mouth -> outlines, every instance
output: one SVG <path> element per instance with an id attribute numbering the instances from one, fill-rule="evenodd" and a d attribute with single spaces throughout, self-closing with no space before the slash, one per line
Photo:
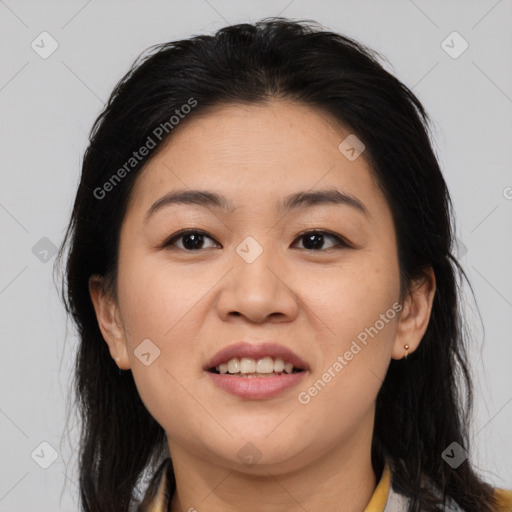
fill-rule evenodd
<path id="1" fill-rule="evenodd" d="M 230 376 L 247 377 L 264 377 L 303 372 L 310 369 L 307 363 L 291 350 L 283 345 L 268 342 L 257 344 L 253 344 L 246 342 L 238 342 L 219 351 L 204 365 L 203 369 L 211 373 Z"/>
<path id="2" fill-rule="evenodd" d="M 307 363 L 288 348 L 274 343 L 265 343 L 256 345 L 245 342 L 240 342 L 223 349 L 210 359 L 203 368 L 211 383 L 222 391 L 246 400 L 257 400 L 272 399 L 293 388 L 305 379 L 310 369 Z"/>
<path id="3" fill-rule="evenodd" d="M 292 362 L 286 361 L 279 357 L 275 358 L 268 356 L 258 359 L 246 357 L 234 357 L 206 370 L 211 373 L 223 375 L 249 378 L 260 377 L 268 377 L 293 374 L 305 371 L 305 369 L 294 366 Z"/>

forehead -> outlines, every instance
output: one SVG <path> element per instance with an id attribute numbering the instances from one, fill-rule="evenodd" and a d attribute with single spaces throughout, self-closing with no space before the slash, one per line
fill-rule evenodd
<path id="1" fill-rule="evenodd" d="M 242 104 L 229 104 L 216 107 L 183 123 L 148 163 L 136 181 L 132 195 L 132 207 L 147 208 L 166 192 L 178 189 L 208 189 L 218 191 L 230 199 L 236 208 L 247 205 L 275 203 L 284 196 L 298 191 L 334 188 L 355 196 L 365 196 L 375 203 L 379 190 L 376 186 L 373 174 L 363 154 L 354 160 L 349 160 L 338 148 L 352 133 L 332 116 L 308 106 L 289 101 L 276 100 L 266 103 L 252 105 Z"/>
<path id="2" fill-rule="evenodd" d="M 351 132 L 333 117 L 321 111 L 299 103 L 281 100 L 275 100 L 264 103 L 251 105 L 245 104 L 227 104 L 210 109 L 185 123 L 183 128 L 173 133 L 165 149 L 169 149 L 168 155 L 172 153 L 171 158 L 177 161 L 189 160 L 193 158 L 195 162 L 206 162 L 248 166 L 253 165 L 265 166 L 278 165 L 275 169 L 276 173 L 300 162 L 305 164 L 299 167 L 317 167 L 312 164 L 320 158 L 319 165 L 327 159 L 341 156 L 338 147 L 341 141 Z"/>

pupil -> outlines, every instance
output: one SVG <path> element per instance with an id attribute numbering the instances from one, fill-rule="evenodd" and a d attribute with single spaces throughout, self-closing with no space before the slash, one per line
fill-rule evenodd
<path id="1" fill-rule="evenodd" d="M 202 235 L 200 234 L 188 234 L 183 237 L 183 244 L 186 248 L 191 249 L 195 249 L 200 248 L 201 245 L 203 241 L 202 239 Z M 191 239 L 193 240 L 192 244 L 188 244 L 185 240 L 189 240 Z"/>
<path id="2" fill-rule="evenodd" d="M 321 234 L 309 234 L 311 235 L 306 235 L 306 243 L 303 245 L 308 249 L 315 249 L 321 247 L 323 243 L 323 235 Z M 316 238 L 317 238 L 317 242 L 312 241 Z M 309 243 L 312 242 L 311 244 Z"/>

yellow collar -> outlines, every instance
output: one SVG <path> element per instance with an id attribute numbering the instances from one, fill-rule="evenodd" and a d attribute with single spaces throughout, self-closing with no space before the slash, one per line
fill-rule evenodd
<path id="1" fill-rule="evenodd" d="M 142 502 L 137 509 L 138 512 L 168 512 L 174 490 L 173 479 L 173 471 L 171 459 L 167 458 L 161 464 L 155 473 L 147 489 Z M 387 503 L 391 494 L 396 495 L 391 492 L 391 479 L 389 465 L 386 461 L 386 463 L 380 479 L 364 512 L 385 512 Z M 512 492 L 501 489 L 495 489 L 495 495 L 498 502 L 496 512 L 510 512 L 512 509 Z"/>
<path id="2" fill-rule="evenodd" d="M 147 489 L 142 502 L 138 510 L 146 512 L 168 512 L 170 503 L 174 489 L 171 489 L 172 473 L 172 466 L 171 459 L 167 458 L 161 464 L 155 473 Z M 363 512 L 384 512 L 390 488 L 390 472 L 387 462 L 386 464 L 383 473 L 370 501 Z"/>
<path id="3" fill-rule="evenodd" d="M 388 463 L 386 463 L 380 480 L 364 512 L 385 512 L 387 503 L 391 494 L 391 477 Z M 512 491 L 495 487 L 494 492 L 496 503 L 495 512 L 508 512 L 512 511 Z"/>
<path id="4" fill-rule="evenodd" d="M 382 475 L 368 504 L 364 511 L 365 512 L 383 512 L 385 508 L 387 502 L 390 489 L 390 473 L 388 464 L 386 462 Z"/>

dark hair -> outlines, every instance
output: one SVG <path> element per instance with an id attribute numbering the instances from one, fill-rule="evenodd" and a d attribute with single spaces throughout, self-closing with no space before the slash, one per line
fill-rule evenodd
<path id="1" fill-rule="evenodd" d="M 404 361 L 392 360 L 377 399 L 371 462 L 378 475 L 388 459 L 395 489 L 411 498 L 410 511 L 435 511 L 450 496 L 467 512 L 489 512 L 494 505 L 493 488 L 479 478 L 468 460 L 454 470 L 442 459 L 442 452 L 454 441 L 469 451 L 468 426 L 473 397 L 466 347 L 467 336 L 458 294 L 465 274 L 454 254 L 455 241 L 451 199 L 429 139 L 431 121 L 417 97 L 379 63 L 380 55 L 352 39 L 324 30 L 311 20 L 295 21 L 270 17 L 254 24 L 241 24 L 220 29 L 217 33 L 153 46 L 139 57 L 117 85 L 92 129 L 72 214 L 56 263 L 62 259 L 66 243 L 70 243 L 62 292 L 64 303 L 77 325 L 80 343 L 77 355 L 75 388 L 82 424 L 79 458 L 80 488 L 83 511 L 92 512 L 126 511 L 133 500 L 133 491 L 144 472 L 156 467 L 166 449 L 165 431 L 148 412 L 140 398 L 130 370 L 120 376 L 99 328 L 88 289 L 88 279 L 93 273 L 108 278 L 108 289 L 115 295 L 119 232 L 133 185 L 144 165 L 173 133 L 195 117 L 207 113 L 209 108 L 236 102 L 258 105 L 279 98 L 295 101 L 333 116 L 365 143 L 365 156 L 392 212 L 397 237 L 402 299 L 425 269 L 432 266 L 436 277 L 436 290 L 428 328 L 418 349 Z M 151 138 L 156 148 L 128 168 L 126 162 Z M 438 496 L 423 482 L 425 477 L 438 489 Z M 171 116 L 180 117 L 177 129 Z"/>

